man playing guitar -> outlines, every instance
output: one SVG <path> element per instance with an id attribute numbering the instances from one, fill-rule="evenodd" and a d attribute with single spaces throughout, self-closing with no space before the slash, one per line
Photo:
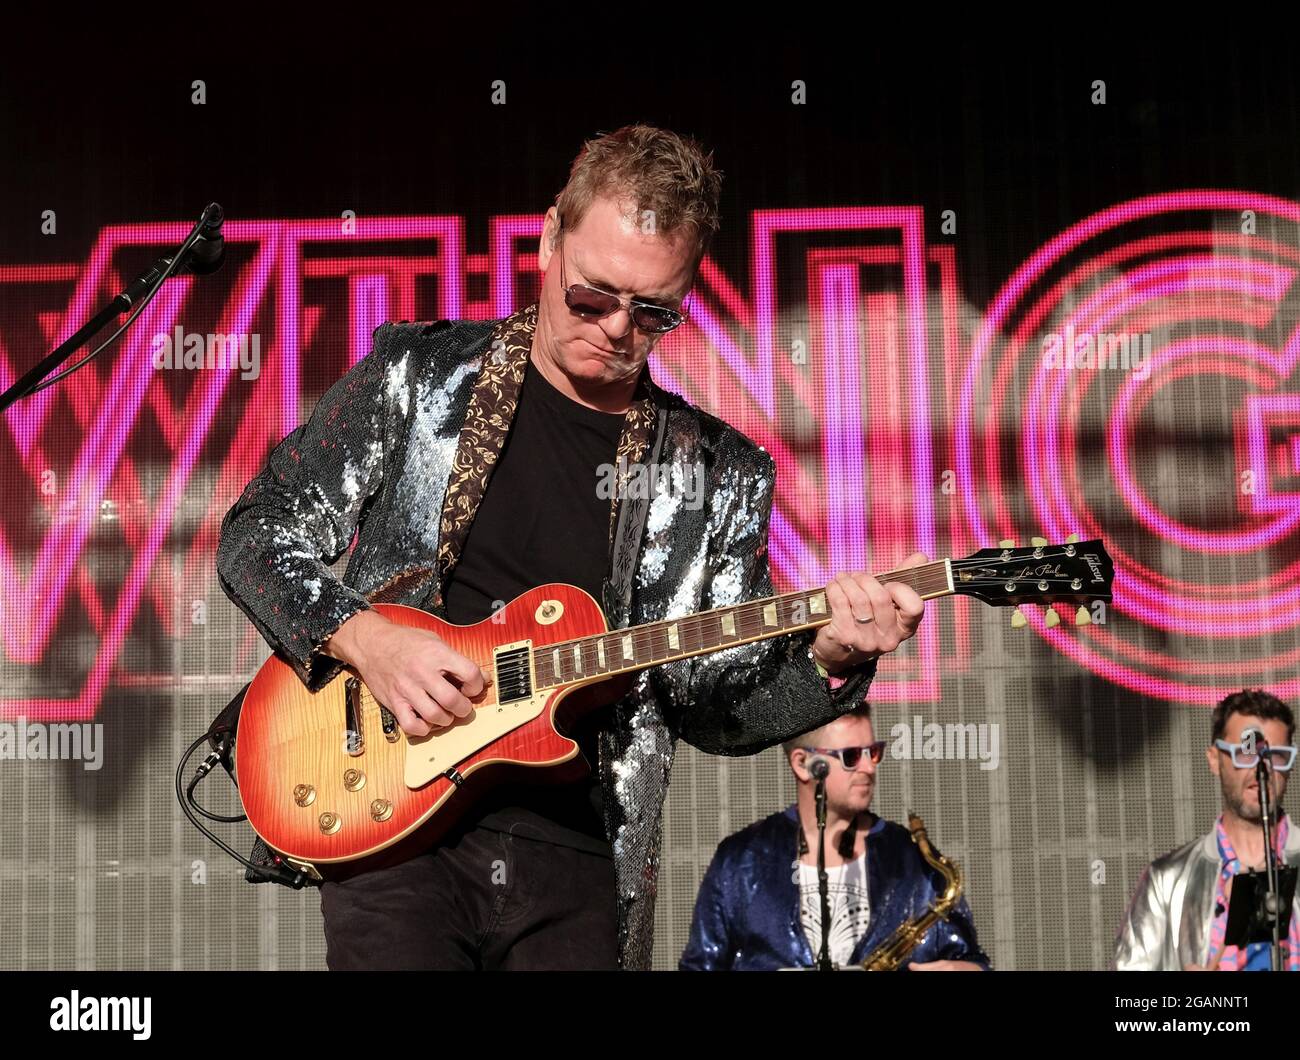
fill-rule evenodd
<path id="1" fill-rule="evenodd" d="M 772 457 L 739 432 L 654 384 L 645 362 L 657 341 L 683 321 L 684 302 L 718 224 L 719 174 L 696 143 L 666 130 L 632 125 L 586 143 L 545 223 L 537 258 L 544 277 L 538 304 L 500 321 L 383 325 L 370 353 L 324 395 L 309 420 L 283 440 L 223 522 L 217 560 L 223 588 L 312 692 L 349 666 L 410 737 L 426 736 L 467 717 L 488 688 L 484 670 L 432 632 L 392 622 L 370 606 L 380 599 L 409 603 L 459 625 L 479 622 L 531 587 L 555 581 L 579 586 L 605 606 L 612 629 L 772 595 L 766 544 L 775 473 Z M 574 734 L 594 775 L 546 788 L 520 781 L 500 786 L 433 849 L 402 862 L 321 885 L 329 968 L 648 968 L 662 806 L 677 738 L 713 753 L 750 754 L 827 723 L 861 700 L 879 657 L 913 636 L 923 616 L 923 598 L 908 586 L 846 571 L 826 587 L 831 620 L 816 629 L 648 669 L 597 722 Z M 666 464 L 700 469 L 701 496 L 684 500 L 671 473 L 650 500 L 643 538 L 621 553 L 615 535 L 629 497 L 599 489 L 610 470 L 646 460 L 657 438 Z M 356 534 L 357 544 L 342 581 L 329 570 Z M 629 584 L 622 610 L 611 585 Z"/>

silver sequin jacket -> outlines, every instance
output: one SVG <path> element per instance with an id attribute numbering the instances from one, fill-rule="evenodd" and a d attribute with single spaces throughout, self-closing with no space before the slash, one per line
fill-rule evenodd
<path id="1" fill-rule="evenodd" d="M 1214 830 L 1157 859 L 1142 872 L 1116 941 L 1114 964 L 1118 970 L 1182 971 L 1187 964 L 1204 965 L 1208 956 L 1209 932 L 1214 913 L 1213 904 L 1221 862 Z M 1291 827 L 1283 853 L 1287 865 L 1300 865 L 1300 828 Z M 1296 895 L 1291 916 L 1300 918 L 1300 893 Z"/>
<path id="2" fill-rule="evenodd" d="M 337 675 L 342 664 L 317 650 L 346 619 L 380 599 L 441 612 L 443 592 L 475 506 L 508 430 L 536 316 L 535 305 L 504 321 L 385 324 L 375 331 L 372 351 L 324 394 L 309 420 L 282 440 L 223 520 L 216 564 L 223 589 L 313 692 Z M 838 689 L 819 676 L 808 654 L 812 630 L 667 664 L 638 674 L 632 689 L 611 709 L 599 739 L 599 772 L 617 875 L 620 961 L 625 969 L 649 968 L 663 803 L 678 738 L 710 753 L 746 756 L 828 722 L 861 700 L 876 669 L 874 660 L 856 669 Z M 673 473 L 657 475 L 638 555 L 611 556 L 611 564 L 634 563 L 632 602 L 625 609 L 607 588 L 603 605 L 610 628 L 621 628 L 773 595 L 766 545 L 776 468 L 769 454 L 729 425 L 655 385 L 646 369 L 639 393 L 669 414 L 661 460 Z M 692 507 L 679 483 L 698 464 L 704 474 L 703 504 Z M 356 533 L 356 545 L 341 581 L 328 569 L 346 550 Z"/>

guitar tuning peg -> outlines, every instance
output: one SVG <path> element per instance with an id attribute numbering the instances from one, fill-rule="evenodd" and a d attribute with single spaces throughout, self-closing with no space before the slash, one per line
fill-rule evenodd
<path id="1" fill-rule="evenodd" d="M 1076 612 L 1075 617 L 1075 622 L 1076 626 L 1085 626 L 1091 624 L 1092 621 L 1090 612 L 1087 607 L 1081 605 Z"/>
<path id="2" fill-rule="evenodd" d="M 1046 610 L 1045 615 L 1045 622 L 1048 627 L 1056 627 L 1060 621 L 1060 617 L 1054 608 L 1049 606 Z"/>
<path id="3" fill-rule="evenodd" d="M 1005 549 L 1012 549 L 1017 547 L 1016 542 L 1011 539 L 1007 539 L 999 541 L 999 547 Z"/>
<path id="4" fill-rule="evenodd" d="M 1077 533 L 1072 533 L 1066 539 L 1067 543 L 1078 543 L 1079 537 Z"/>
<path id="5" fill-rule="evenodd" d="M 1019 629 L 1027 626 L 1027 619 L 1024 613 L 1021 611 L 1018 605 L 1013 612 L 1011 618 L 1011 627 L 1014 629 Z"/>
<path id="6" fill-rule="evenodd" d="M 1045 547 L 1049 544 L 1046 539 L 1041 537 L 1031 537 L 1031 545 L 1036 548 Z"/>

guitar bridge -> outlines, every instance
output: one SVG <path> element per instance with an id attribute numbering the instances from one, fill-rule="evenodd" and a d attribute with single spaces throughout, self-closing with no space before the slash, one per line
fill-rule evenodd
<path id="1" fill-rule="evenodd" d="M 361 681 L 353 675 L 346 680 L 345 723 L 347 738 L 347 753 L 353 757 L 358 757 L 364 753 L 363 714 L 361 703 Z"/>

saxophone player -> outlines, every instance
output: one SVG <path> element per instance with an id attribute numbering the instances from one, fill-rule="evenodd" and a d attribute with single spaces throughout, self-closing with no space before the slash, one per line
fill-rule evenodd
<path id="1" fill-rule="evenodd" d="M 864 702 L 837 719 L 782 745 L 799 787 L 795 804 L 726 838 L 717 849 L 698 893 L 689 941 L 678 967 L 684 970 L 767 970 L 813 966 L 821 944 L 821 907 L 817 876 L 816 782 L 809 768 L 818 756 L 830 761 L 826 782 L 826 859 L 830 896 L 830 958 L 836 966 L 857 965 L 907 921 L 924 913 L 943 888 L 904 828 L 870 813 L 877 769 L 886 745 L 874 737 L 869 703 Z M 990 961 L 979 945 L 966 899 L 962 897 L 948 918 L 929 931 L 911 955 L 909 970 L 988 970 Z"/>

